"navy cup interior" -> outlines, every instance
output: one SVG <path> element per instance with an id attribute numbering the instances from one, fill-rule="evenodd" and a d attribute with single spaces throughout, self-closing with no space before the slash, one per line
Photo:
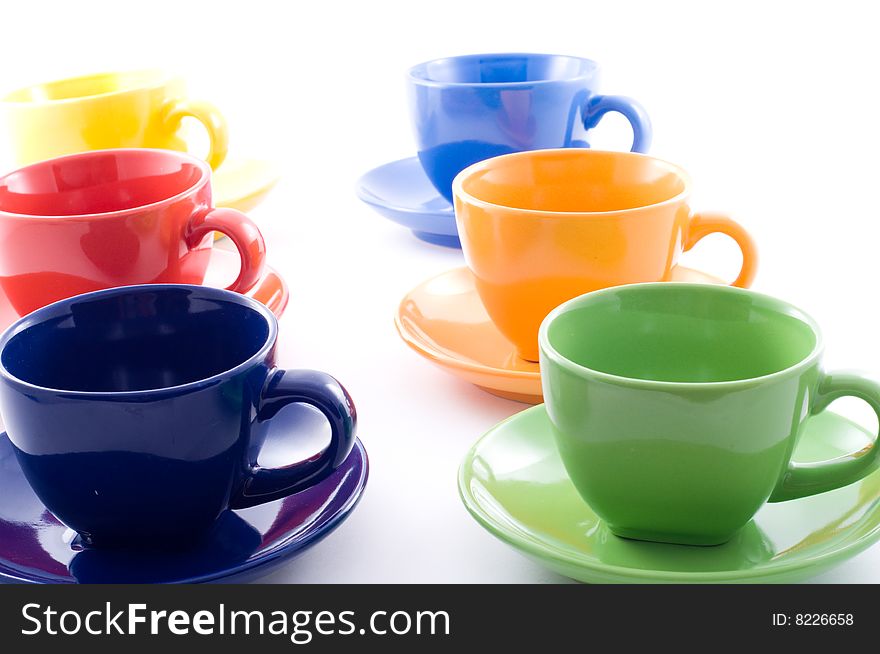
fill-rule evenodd
<path id="1" fill-rule="evenodd" d="M 35 312 L 23 320 L 5 339 L 0 362 L 8 373 L 22 382 L 46 388 L 77 392 L 130 392 L 174 387 L 207 379 L 243 364 L 263 349 L 273 334 L 273 321 L 247 299 L 227 291 L 182 285 L 160 286 L 133 287 L 103 291 L 65 300 Z"/>

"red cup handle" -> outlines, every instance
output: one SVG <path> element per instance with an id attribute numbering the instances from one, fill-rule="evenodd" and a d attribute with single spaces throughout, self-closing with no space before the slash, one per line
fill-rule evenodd
<path id="1" fill-rule="evenodd" d="M 214 208 L 193 215 L 187 226 L 185 238 L 188 246 L 192 248 L 197 247 L 207 235 L 215 231 L 220 232 L 229 237 L 238 250 L 241 261 L 240 274 L 226 290 L 245 293 L 255 286 L 264 275 L 266 250 L 263 238 L 258 228 L 248 216 L 241 212 L 230 208 Z"/>

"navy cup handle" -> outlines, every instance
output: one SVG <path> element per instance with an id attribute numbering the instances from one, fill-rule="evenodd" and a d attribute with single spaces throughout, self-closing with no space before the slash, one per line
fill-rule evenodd
<path id="1" fill-rule="evenodd" d="M 596 126 L 605 114 L 611 111 L 620 113 L 630 122 L 633 132 L 632 152 L 647 152 L 651 144 L 652 138 L 652 129 L 650 119 L 642 106 L 634 100 L 625 96 L 607 95 L 596 95 L 589 98 L 583 110 L 583 118 L 584 128 L 588 130 Z"/>
<path id="2" fill-rule="evenodd" d="M 268 421 L 283 408 L 293 403 L 301 403 L 311 405 L 323 413 L 331 426 L 331 437 L 328 447 L 311 458 L 279 468 L 262 468 L 254 461 L 251 465 L 247 478 L 240 491 L 230 502 L 230 509 L 245 508 L 281 498 L 305 489 L 321 481 L 334 471 L 348 456 L 354 444 L 356 432 L 356 410 L 349 394 L 337 380 L 328 374 L 311 370 L 275 370 L 264 387 L 257 413 L 257 421 Z"/>

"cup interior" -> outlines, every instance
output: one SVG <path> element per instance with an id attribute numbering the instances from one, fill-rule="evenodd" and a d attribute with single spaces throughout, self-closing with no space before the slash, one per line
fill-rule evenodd
<path id="1" fill-rule="evenodd" d="M 0 179 L 0 212 L 37 216 L 78 216 L 128 210 L 160 202 L 185 192 L 208 178 L 205 167 L 194 158 L 169 152 L 148 150 L 106 150 L 52 159 L 23 168 Z"/>
<path id="2" fill-rule="evenodd" d="M 724 287 L 669 283 L 620 287 L 583 296 L 563 305 L 547 319 L 542 346 L 544 350 L 584 368 L 620 377 L 656 381 L 693 383 L 724 382 L 756 378 L 786 370 L 811 356 L 819 346 L 819 331 L 812 319 L 790 305 L 766 296 Z"/>
<path id="3" fill-rule="evenodd" d="M 265 347 L 273 335 L 273 323 L 247 300 L 227 291 L 182 285 L 132 287 L 103 291 L 60 302 L 39 310 L 23 321 L 24 327 L 6 339 L 0 354 L 0 363 L 8 374 L 21 381 L 46 388 L 76 392 L 129 392 L 174 387 L 210 378 L 239 366 Z"/>
<path id="4" fill-rule="evenodd" d="M 70 100 L 110 94 L 160 85 L 165 81 L 165 76 L 158 71 L 143 70 L 137 71 L 104 73 L 82 76 L 33 85 L 19 89 L 10 93 L 4 98 L 4 102 L 27 103 L 38 103 Z"/>
<path id="5" fill-rule="evenodd" d="M 522 152 L 484 161 L 461 173 L 461 190 L 468 196 L 489 204 L 532 211 L 589 213 L 619 211 L 654 205 L 673 199 L 688 190 L 684 172 L 670 163 L 642 155 L 622 152 L 607 152 L 573 148 L 569 149 Z"/>
<path id="6" fill-rule="evenodd" d="M 593 75 L 597 69 L 596 63 L 586 59 L 561 55 L 529 54 L 489 54 L 445 58 L 423 63 L 411 69 L 411 76 L 417 80 L 446 84 L 511 84 L 570 79 Z"/>

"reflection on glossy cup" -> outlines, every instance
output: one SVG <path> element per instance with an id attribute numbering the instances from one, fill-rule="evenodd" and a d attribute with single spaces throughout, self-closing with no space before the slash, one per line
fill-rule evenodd
<path id="1" fill-rule="evenodd" d="M 214 230 L 227 234 L 239 250 L 242 269 L 229 290 L 245 292 L 259 280 L 264 270 L 265 246 L 259 230 L 249 218 L 237 210 L 212 207 L 210 169 L 204 161 L 189 155 L 168 150 L 122 149 L 81 153 L 34 164 L 0 178 L 0 289 L 19 316 L 57 300 L 108 287 L 146 283 L 202 283 L 209 262 Z"/>
<path id="2" fill-rule="evenodd" d="M 596 62 L 579 57 L 542 54 L 506 53 L 458 56 L 429 61 L 410 68 L 408 76 L 410 106 L 418 144 L 418 157 L 428 177 L 443 197 L 452 201 L 452 182 L 456 174 L 473 163 L 502 154 L 534 149 L 587 146 L 590 132 L 607 112 L 619 112 L 631 123 L 633 131 L 632 151 L 646 152 L 651 143 L 651 125 L 646 113 L 636 101 L 626 97 L 599 94 L 599 67 Z"/>
<path id="3" fill-rule="evenodd" d="M 867 402 L 880 417 L 880 384 L 860 374 L 822 370 L 823 343 L 817 324 L 799 309 L 774 298 L 738 288 L 684 283 L 649 283 L 600 290 L 563 303 L 545 319 L 540 332 L 542 385 L 547 409 L 562 462 L 578 493 L 616 535 L 634 539 L 709 546 L 729 541 L 765 504 L 804 497 L 850 485 L 876 470 L 880 449 L 877 444 L 828 461 L 800 463 L 791 459 L 806 421 L 842 396 L 854 396 Z"/>
<path id="4" fill-rule="evenodd" d="M 318 484 L 343 463 L 354 445 L 357 415 L 350 396 L 333 377 L 318 371 L 277 369 L 275 362 L 278 321 L 265 305 L 230 291 L 199 286 L 162 284 L 107 289 L 59 301 L 22 318 L 0 337 L 0 404 L 9 436 L 22 470 L 40 500 L 62 522 L 79 533 L 87 544 L 97 546 L 137 545 L 143 549 L 188 547 L 208 532 L 226 509 L 245 508 L 277 499 Z M 330 442 L 319 454 L 279 467 L 261 466 L 257 460 L 272 420 L 285 406 L 308 403 L 322 413 L 330 425 Z"/>
<path id="5" fill-rule="evenodd" d="M 183 117 L 192 117 L 202 123 L 208 135 L 210 145 L 207 160 L 213 169 L 224 161 L 228 147 L 228 135 L 225 121 L 217 109 L 208 103 L 189 99 L 182 79 L 157 70 L 142 70 L 95 74 L 32 85 L 9 93 L 0 100 L 0 106 L 17 165 L 24 165 L 59 156 L 92 150 L 116 148 L 156 148 L 186 151 L 188 146 L 180 134 Z"/>
<path id="6" fill-rule="evenodd" d="M 639 282 L 669 280 L 681 254 L 711 232 L 725 233 L 736 241 L 743 254 L 743 266 L 733 285 L 749 287 L 757 268 L 756 246 L 746 230 L 729 218 L 719 214 L 694 212 L 688 203 L 692 185 L 686 173 L 678 166 L 646 155 L 581 149 L 559 149 L 517 153 L 483 161 L 462 171 L 454 181 L 456 219 L 465 259 L 475 277 L 476 287 L 490 317 L 526 361 L 538 360 L 538 325 L 555 306 L 581 294 L 606 287 Z"/>

